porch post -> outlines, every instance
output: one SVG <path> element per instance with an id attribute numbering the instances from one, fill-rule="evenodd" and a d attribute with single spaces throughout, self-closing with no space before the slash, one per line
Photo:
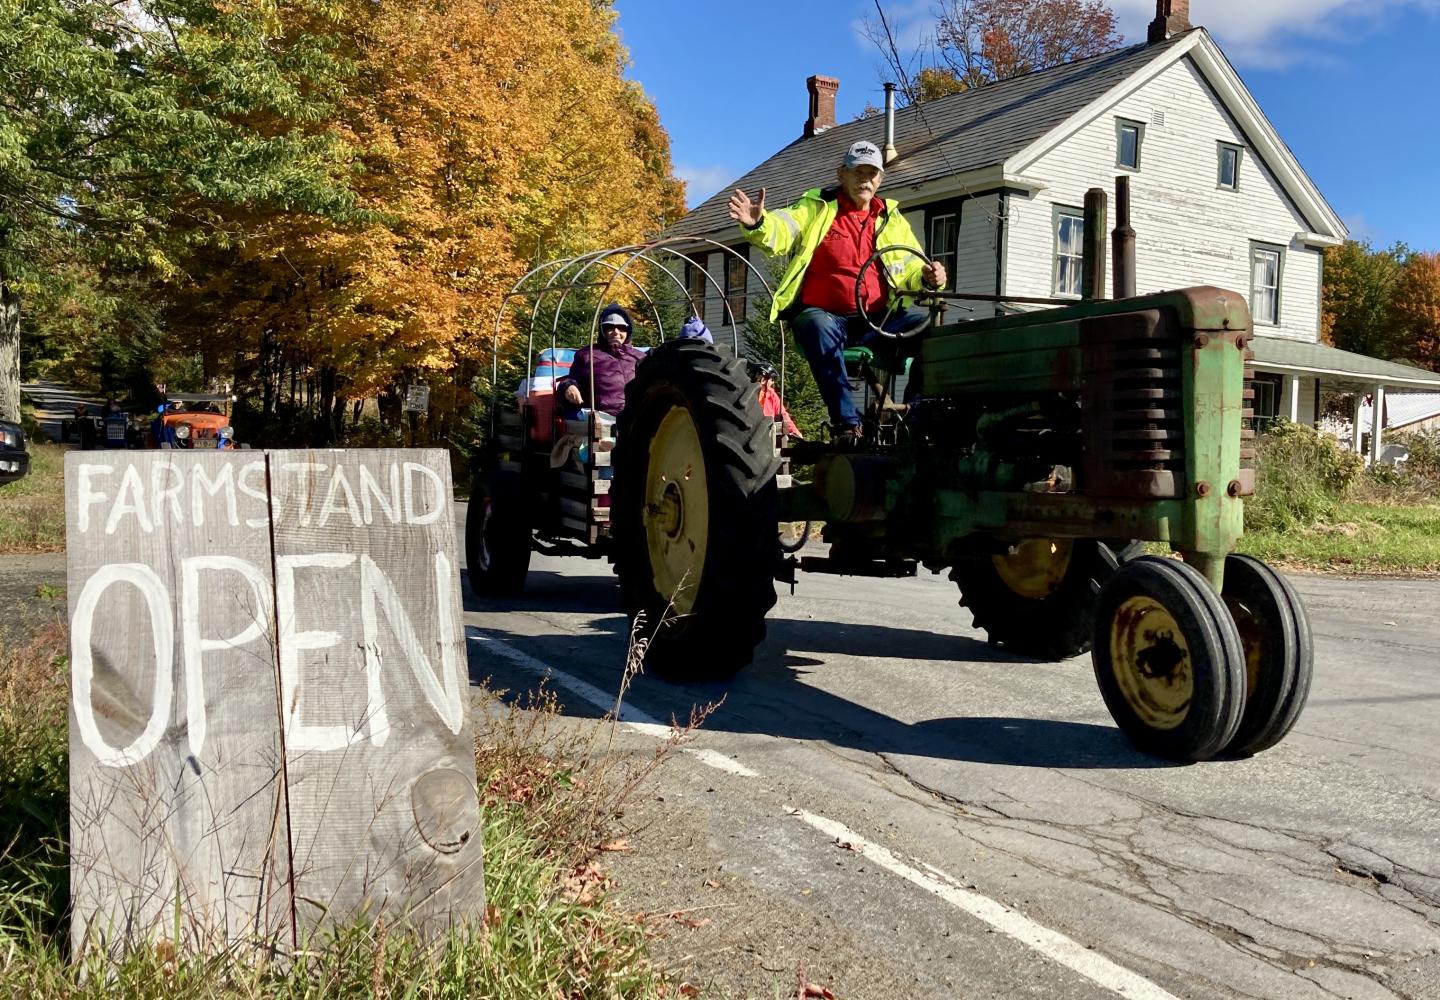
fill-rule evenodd
<path id="1" fill-rule="evenodd" d="M 1298 422 L 1299 410 L 1300 378 L 1297 374 L 1285 377 L 1282 388 L 1282 396 L 1281 409 L 1291 422 Z"/>
<path id="2" fill-rule="evenodd" d="M 1383 428 L 1384 395 L 1385 391 L 1383 384 L 1376 384 L 1373 388 L 1373 398 L 1369 463 L 1372 467 L 1377 461 L 1381 450 L 1381 439 Z"/>
<path id="3" fill-rule="evenodd" d="M 1362 427 L 1360 423 L 1364 397 L 1364 393 L 1358 390 L 1353 394 L 1352 407 L 1352 418 L 1351 451 L 1360 455 L 1363 435 Z"/>

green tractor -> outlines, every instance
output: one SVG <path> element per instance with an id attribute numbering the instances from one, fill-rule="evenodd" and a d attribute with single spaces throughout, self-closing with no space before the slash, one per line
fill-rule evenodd
<path id="1" fill-rule="evenodd" d="M 1254 479 L 1247 371 L 1251 322 L 1242 296 L 1210 286 L 1141 295 L 926 328 L 910 339 L 882 339 L 847 352 L 847 369 L 867 385 L 863 442 L 781 442 L 754 400 L 740 360 L 694 340 L 662 343 L 638 369 L 619 421 L 613 455 L 611 539 L 626 608 L 652 631 L 646 662 L 668 678 L 723 679 L 749 663 L 764 634 L 777 579 L 795 585 L 797 571 L 883 577 L 947 570 L 977 627 L 1010 652 L 1052 660 L 1090 652 L 1101 693 L 1116 723 L 1139 749 L 1177 761 L 1251 755 L 1274 745 L 1291 729 L 1309 692 L 1312 636 L 1294 587 L 1268 565 L 1234 552 Z M 778 547 L 777 522 L 823 521 L 828 555 L 785 556 Z M 894 399 L 897 376 L 907 370 L 924 385 L 915 402 Z M 1140 554 L 1143 542 L 1165 543 L 1179 559 Z M 779 473 L 787 460 L 812 470 L 807 482 Z"/>

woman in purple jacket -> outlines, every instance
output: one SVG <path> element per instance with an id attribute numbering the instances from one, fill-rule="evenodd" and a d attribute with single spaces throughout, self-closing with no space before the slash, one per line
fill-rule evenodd
<path id="1" fill-rule="evenodd" d="M 625 405 L 625 385 L 633 378 L 637 364 L 645 354 L 628 343 L 632 325 L 629 315 L 620 305 L 610 304 L 602 310 L 599 321 L 600 335 L 596 343 L 577 351 L 568 376 L 559 383 L 558 390 L 561 397 L 570 408 L 575 409 L 586 406 L 613 415 L 619 414 Z M 590 399 L 592 377 L 594 398 Z"/>

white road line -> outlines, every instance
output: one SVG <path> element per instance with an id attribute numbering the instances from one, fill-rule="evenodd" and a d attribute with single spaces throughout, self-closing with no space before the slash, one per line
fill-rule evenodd
<path id="1" fill-rule="evenodd" d="M 928 874 L 898 859 L 891 851 L 874 843 L 840 823 L 800 809 L 790 808 L 786 811 L 832 839 L 853 845 L 868 859 L 1063 966 L 1130 1000 L 1179 1000 L 1173 995 L 1146 979 L 1060 933 L 1047 928 L 977 892 L 962 888 L 955 878 L 927 863 Z M 484 651 L 500 657 L 525 670 L 551 679 L 555 685 L 571 692 L 604 713 L 614 710 L 615 698 L 601 689 L 552 666 L 474 628 L 467 628 L 468 638 L 483 644 Z M 633 731 L 666 740 L 673 729 L 639 710 L 622 704 L 619 719 Z M 745 777 L 759 777 L 756 772 L 713 750 L 681 749 L 710 767 Z"/>
<path id="2" fill-rule="evenodd" d="M 930 876 L 898 859 L 887 849 L 866 839 L 842 824 L 800 809 L 787 810 L 826 836 L 856 847 L 864 857 L 933 894 L 1004 934 L 1115 993 L 1140 1000 L 1179 1000 L 1175 996 L 1146 979 L 1058 932 L 1049 929 L 982 894 L 961 888 L 947 874 L 941 879 Z"/>
<path id="3" fill-rule="evenodd" d="M 577 696 L 602 712 L 612 712 L 615 707 L 615 697 L 590 683 L 572 676 L 493 637 L 472 631 L 467 635 L 471 640 L 484 643 L 483 650 L 498 656 L 531 673 L 550 677 L 555 685 Z M 618 718 L 630 730 L 662 740 L 669 738 L 673 730 L 671 726 L 660 722 L 642 711 L 622 703 Z M 710 767 L 741 777 L 759 777 L 756 772 L 714 750 L 686 747 L 680 747 L 682 751 Z"/>

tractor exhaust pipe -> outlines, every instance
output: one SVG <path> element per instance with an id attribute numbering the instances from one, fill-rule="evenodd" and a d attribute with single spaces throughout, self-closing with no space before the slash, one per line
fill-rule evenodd
<path id="1" fill-rule="evenodd" d="M 1116 177 L 1116 227 L 1112 233 L 1113 275 L 1113 298 L 1120 299 L 1132 297 L 1136 294 L 1135 283 L 1135 232 L 1131 225 L 1130 206 L 1130 178 L 1127 174 Z"/>
<path id="2" fill-rule="evenodd" d="M 895 125 L 895 97 L 896 85 L 892 82 L 884 83 L 885 141 L 883 151 L 883 162 L 887 167 L 898 154 L 894 143 Z"/>
<path id="3" fill-rule="evenodd" d="M 1105 252 L 1105 233 L 1107 222 L 1107 194 L 1102 188 L 1091 188 L 1085 193 L 1082 251 L 1081 300 L 1091 300 L 1104 297 Z"/>

